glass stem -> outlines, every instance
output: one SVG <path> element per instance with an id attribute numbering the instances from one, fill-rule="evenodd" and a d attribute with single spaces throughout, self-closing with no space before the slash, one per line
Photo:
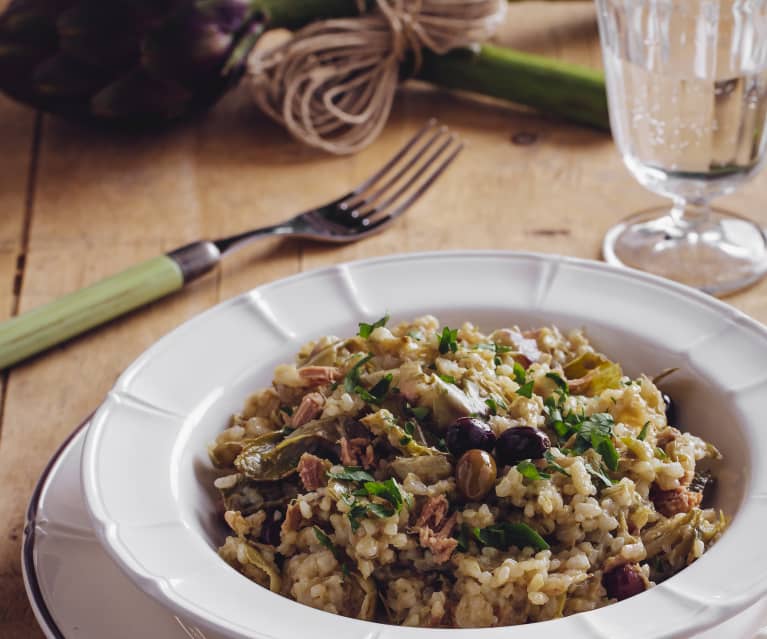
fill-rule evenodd
<path id="1" fill-rule="evenodd" d="M 706 224 L 709 219 L 711 214 L 708 202 L 704 200 L 692 202 L 681 198 L 674 198 L 672 207 L 669 214 L 674 223 L 678 228 L 687 232 L 691 231 Z"/>

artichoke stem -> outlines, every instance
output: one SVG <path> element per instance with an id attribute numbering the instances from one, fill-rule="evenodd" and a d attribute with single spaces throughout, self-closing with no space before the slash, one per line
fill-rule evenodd
<path id="1" fill-rule="evenodd" d="M 442 56 L 426 51 L 417 78 L 447 88 L 473 92 L 510 101 L 535 108 L 544 113 L 561 117 L 571 121 L 609 131 L 608 108 L 603 74 L 597 70 L 493 45 L 480 46 L 478 51 L 466 49 L 454 51 Z"/>

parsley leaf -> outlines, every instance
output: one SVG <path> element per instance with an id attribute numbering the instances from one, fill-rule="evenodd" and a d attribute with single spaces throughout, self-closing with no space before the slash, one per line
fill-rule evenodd
<path id="1" fill-rule="evenodd" d="M 565 475 L 570 476 L 569 472 L 555 461 L 557 460 L 549 450 L 544 452 L 544 458 L 547 462 L 547 466 L 543 469 L 546 471 L 557 472 Z"/>
<path id="2" fill-rule="evenodd" d="M 393 376 L 390 372 L 380 380 L 373 387 L 369 393 L 375 397 L 374 403 L 381 404 L 389 392 Z"/>
<path id="3" fill-rule="evenodd" d="M 526 382 L 526 371 L 520 363 L 515 361 L 514 364 L 513 369 L 515 380 L 520 386 L 524 385 Z"/>
<path id="4" fill-rule="evenodd" d="M 567 383 L 559 374 L 552 372 L 546 373 L 546 377 L 554 381 L 557 385 L 560 391 L 565 394 L 569 394 L 569 387 Z"/>
<path id="5" fill-rule="evenodd" d="M 344 388 L 348 393 L 354 392 L 359 385 L 360 377 L 360 368 L 366 363 L 371 360 L 373 356 L 372 354 L 368 354 L 368 355 L 360 359 L 349 371 L 344 378 Z"/>
<path id="6" fill-rule="evenodd" d="M 537 550 L 545 550 L 550 548 L 549 544 L 532 528 L 524 523 L 514 523 L 505 522 L 484 528 L 473 528 L 471 532 L 474 538 L 483 545 L 505 550 L 512 546 L 522 548 L 529 546 Z"/>
<path id="7" fill-rule="evenodd" d="M 637 437 L 638 440 L 643 441 L 645 440 L 647 435 L 650 424 L 650 421 L 646 421 L 648 422 L 645 422 L 640 432 Z"/>
<path id="8" fill-rule="evenodd" d="M 366 505 L 367 512 L 374 515 L 379 518 L 385 518 L 391 516 L 397 512 L 393 506 L 389 504 L 370 503 Z"/>
<path id="9" fill-rule="evenodd" d="M 376 328 L 384 327 L 389 320 L 391 316 L 387 313 L 386 315 L 375 322 L 373 324 L 361 323 L 358 324 L 359 330 L 358 335 L 364 338 L 368 338 Z"/>
<path id="10" fill-rule="evenodd" d="M 315 525 L 313 526 L 313 530 L 318 541 L 321 545 L 330 550 L 338 562 L 343 564 L 343 554 L 333 543 L 327 534 L 322 529 Z"/>
<path id="11" fill-rule="evenodd" d="M 590 463 L 584 463 L 587 472 L 595 478 L 600 480 L 604 485 L 606 487 L 612 486 L 614 482 L 607 476 L 603 468 L 595 469 Z"/>
<path id="12" fill-rule="evenodd" d="M 340 480 L 362 482 L 375 481 L 374 477 L 360 467 L 344 467 L 342 471 L 335 473 L 328 470 L 327 475 L 330 478 Z"/>
<path id="13" fill-rule="evenodd" d="M 668 456 L 666 452 L 661 448 L 656 446 L 655 451 L 655 457 L 661 460 L 667 460 Z"/>
<path id="14" fill-rule="evenodd" d="M 520 462 L 516 465 L 516 468 L 524 478 L 531 480 L 549 479 L 551 475 L 545 472 L 539 471 L 537 467 L 530 461 L 525 460 Z"/>
<path id="15" fill-rule="evenodd" d="M 455 353 L 457 350 L 457 337 L 458 329 L 451 329 L 446 326 L 441 334 L 439 344 L 439 351 L 441 354 L 445 354 L 449 351 Z"/>
<path id="16" fill-rule="evenodd" d="M 532 380 L 522 385 L 517 391 L 516 391 L 518 395 L 528 398 L 532 398 L 534 382 Z"/>
<path id="17" fill-rule="evenodd" d="M 492 415 L 496 415 L 499 407 L 505 410 L 508 410 L 508 408 L 503 400 L 491 396 L 485 400 L 485 403 L 489 408 Z"/>
<path id="18" fill-rule="evenodd" d="M 449 375 L 445 375 L 438 373 L 437 374 L 437 375 L 440 379 L 446 383 L 452 384 L 456 384 L 456 379 L 453 377 Z"/>
<path id="19" fill-rule="evenodd" d="M 351 504 L 351 508 L 347 515 L 350 521 L 351 528 L 352 532 L 356 532 L 360 526 L 360 521 L 367 513 L 366 506 L 355 501 Z"/>

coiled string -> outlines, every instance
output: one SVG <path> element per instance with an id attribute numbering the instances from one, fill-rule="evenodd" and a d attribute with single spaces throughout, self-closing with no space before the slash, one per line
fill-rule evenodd
<path id="1" fill-rule="evenodd" d="M 339 155 L 357 152 L 375 140 L 387 121 L 400 77 L 400 64 L 411 54 L 416 71 L 421 64 L 423 47 L 439 54 L 487 40 L 503 20 L 507 0 L 376 0 L 376 11 L 364 14 L 365 2 L 357 0 L 362 14 L 358 17 L 320 21 L 304 27 L 286 43 L 270 50 L 254 52 L 249 61 L 249 79 L 255 101 L 263 111 L 282 124 L 299 140 L 309 145 Z"/>

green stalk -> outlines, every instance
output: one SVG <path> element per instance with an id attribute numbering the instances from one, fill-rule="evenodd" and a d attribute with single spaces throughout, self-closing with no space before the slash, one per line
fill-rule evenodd
<path id="1" fill-rule="evenodd" d="M 487 44 L 480 47 L 478 52 L 467 50 L 454 51 L 442 56 L 426 51 L 418 78 L 446 88 L 473 92 L 529 106 L 548 114 L 559 116 L 574 122 L 608 130 L 609 122 L 604 77 L 600 71 L 536 55 Z"/>
<path id="2" fill-rule="evenodd" d="M 440 56 L 425 50 L 423 64 L 418 74 L 418 78 L 445 88 L 474 92 L 532 107 L 542 112 L 601 129 L 610 129 L 603 73 L 596 70 L 502 47 L 487 44 L 480 47 L 478 52 L 466 49 Z M 358 15 L 357 3 L 353 0 L 256 0 L 254 4 L 267 15 L 269 27 L 297 28 L 317 19 Z"/>

